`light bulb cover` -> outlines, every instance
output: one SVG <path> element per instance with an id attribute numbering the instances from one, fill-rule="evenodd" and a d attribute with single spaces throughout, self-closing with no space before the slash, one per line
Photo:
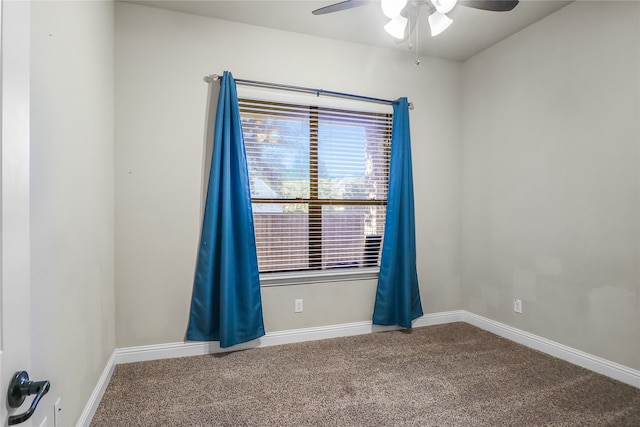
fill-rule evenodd
<path id="1" fill-rule="evenodd" d="M 437 12 L 444 14 L 448 13 L 454 8 L 457 3 L 457 0 L 431 0 L 432 3 L 435 7 Z"/>
<path id="2" fill-rule="evenodd" d="M 453 22 L 453 20 L 443 14 L 438 12 L 435 12 L 428 17 L 428 21 L 431 29 L 431 35 L 434 37 L 438 35 L 448 28 Z"/>
<path id="3" fill-rule="evenodd" d="M 383 12 L 388 18 L 393 19 L 399 16 L 402 11 L 407 4 L 407 0 L 381 0 L 381 8 Z"/>
<path id="4" fill-rule="evenodd" d="M 390 21 L 384 26 L 385 31 L 395 38 L 400 40 L 404 39 L 406 27 L 407 27 L 408 19 L 400 15 L 398 15 Z"/>

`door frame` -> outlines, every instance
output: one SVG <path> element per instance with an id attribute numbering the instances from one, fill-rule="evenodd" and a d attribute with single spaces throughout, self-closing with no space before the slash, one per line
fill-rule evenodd
<path id="1" fill-rule="evenodd" d="M 10 379 L 16 371 L 31 369 L 31 323 L 30 246 L 30 43 L 30 1 L 0 0 L 0 38 L 1 48 L 0 89 L 1 97 L 0 180 L 0 301 L 2 312 L 0 319 L 0 403 L 1 425 L 6 426 L 8 415 L 22 412 L 31 404 L 31 399 L 27 398 L 21 408 L 13 409 L 8 407 L 6 396 Z M 30 420 L 20 426 L 31 426 Z"/>

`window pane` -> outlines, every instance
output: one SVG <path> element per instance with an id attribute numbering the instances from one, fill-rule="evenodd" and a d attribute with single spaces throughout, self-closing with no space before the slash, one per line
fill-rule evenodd
<path id="1" fill-rule="evenodd" d="M 242 114 L 242 124 L 245 142 L 251 187 L 252 198 L 282 198 L 286 199 L 309 198 L 309 122 L 308 117 L 268 116 L 258 113 Z"/>
<path id="2" fill-rule="evenodd" d="M 378 265 L 382 236 L 384 232 L 384 226 L 386 206 L 324 206 L 322 212 L 322 230 L 323 268 L 362 267 L 369 267 Z"/>
<path id="3" fill-rule="evenodd" d="M 318 132 L 319 198 L 326 199 L 375 200 L 385 200 L 387 190 L 389 145 L 388 147 L 389 128 L 380 128 L 379 124 L 362 121 L 351 123 L 342 118 L 337 119 L 330 115 L 321 113 Z"/>
<path id="4" fill-rule="evenodd" d="M 281 271 L 307 269 L 309 256 L 308 221 L 308 210 L 305 204 L 278 204 L 252 203 L 258 258 L 260 271 Z"/>

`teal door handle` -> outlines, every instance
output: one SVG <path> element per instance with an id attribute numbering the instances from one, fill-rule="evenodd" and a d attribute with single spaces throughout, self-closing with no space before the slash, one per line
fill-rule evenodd
<path id="1" fill-rule="evenodd" d="M 27 396 L 35 394 L 36 395 L 28 410 L 21 414 L 9 416 L 8 421 L 8 425 L 15 425 L 23 422 L 27 420 L 33 415 L 40 400 L 50 390 L 50 385 L 49 381 L 37 381 L 39 382 L 30 381 L 27 371 L 20 371 L 15 373 L 10 383 L 7 396 L 8 404 L 11 408 L 17 408 L 21 406 Z"/>

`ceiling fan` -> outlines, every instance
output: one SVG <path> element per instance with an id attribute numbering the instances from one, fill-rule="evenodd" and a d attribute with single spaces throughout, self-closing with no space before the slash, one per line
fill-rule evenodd
<path id="1" fill-rule="evenodd" d="M 397 39 L 405 39 L 407 24 L 410 20 L 415 24 L 421 7 L 426 6 L 429 16 L 428 20 L 431 28 L 431 35 L 436 36 L 450 26 L 453 21 L 446 15 L 458 4 L 468 7 L 495 12 L 504 12 L 512 10 L 518 4 L 520 0 L 381 0 L 381 6 L 385 15 L 391 19 L 385 27 L 386 31 Z M 315 15 L 321 15 L 340 11 L 362 6 L 371 2 L 366 0 L 347 0 L 311 11 Z M 411 31 L 416 25 L 410 25 Z"/>

